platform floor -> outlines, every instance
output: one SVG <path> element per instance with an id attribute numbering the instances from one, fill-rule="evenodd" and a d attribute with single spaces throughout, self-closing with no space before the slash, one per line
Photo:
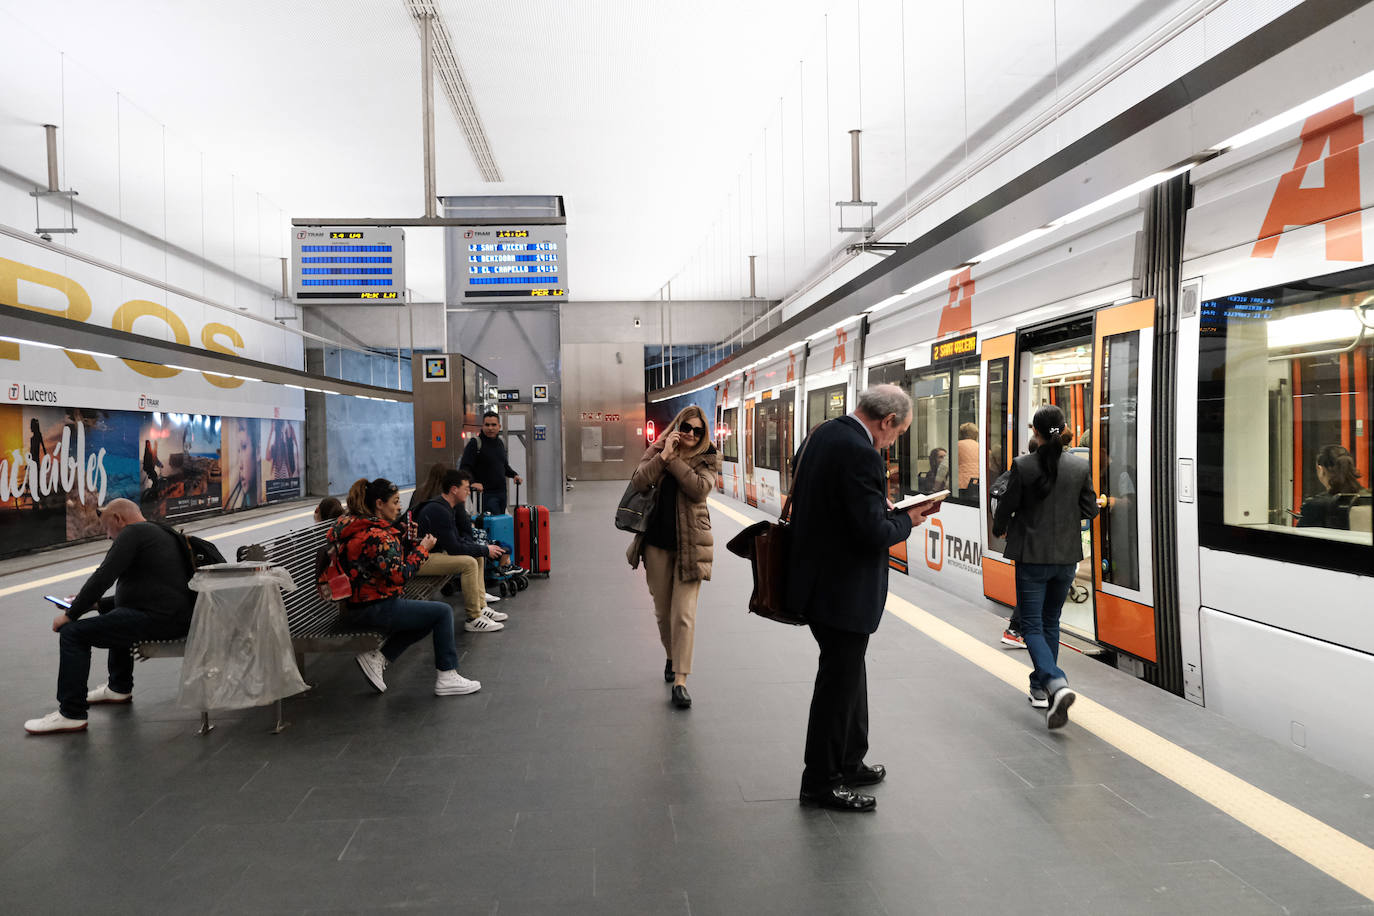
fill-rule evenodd
<path id="1" fill-rule="evenodd" d="M 460 635 L 461 672 L 484 683 L 475 696 L 435 698 L 430 647 L 419 643 L 388 671 L 389 692 L 375 695 L 349 657 L 315 656 L 305 673 L 316 689 L 287 703 L 288 731 L 272 736 L 270 709 L 221 714 L 209 737 L 194 736 L 197 714 L 175 706 L 177 661 L 140 664 L 133 706 L 93 709 L 88 734 L 25 737 L 21 721 L 53 710 L 57 649 L 44 592 L 71 593 L 80 580 L 40 581 L 91 565 L 95 557 L 49 555 L 38 568 L 0 567 L 10 637 L 1 648 L 0 879 L 5 911 L 20 913 L 326 913 L 391 911 L 461 914 L 705 914 L 1262 913 L 1374 912 L 1374 901 L 1353 889 L 1374 845 L 1374 789 L 1090 659 L 1067 653 L 1064 664 L 1089 722 L 1050 734 L 1021 691 L 999 677 L 1027 664 L 1024 653 L 995 649 L 1000 622 L 993 612 L 893 575 L 893 604 L 869 650 L 872 761 L 890 768 L 875 814 L 841 814 L 800 808 L 795 799 L 816 648 L 808 633 L 747 616 L 748 567 L 717 547 L 715 579 L 702 589 L 690 712 L 671 708 L 647 589 L 622 559 L 628 538 L 609 523 L 622 485 L 581 483 L 553 522 L 555 575 L 498 606 L 512 615 L 504 632 Z M 1302 858 L 1142 763 L 1136 756 L 1181 767 L 1285 840 Z M 212 530 L 228 547 L 302 525 L 308 505 L 240 519 Z M 733 506 L 712 508 L 718 545 L 738 530 L 742 513 Z M 1308 861 L 1349 865 L 1344 884 Z M 1352 698 L 1351 715 L 1368 715 L 1366 698 Z M 1226 770 L 1220 777 L 1186 752 Z"/>

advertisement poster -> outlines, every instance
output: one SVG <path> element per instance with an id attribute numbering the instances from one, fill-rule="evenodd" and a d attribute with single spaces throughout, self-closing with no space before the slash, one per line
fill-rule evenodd
<path id="1" fill-rule="evenodd" d="M 66 540 L 74 540 L 105 536 L 96 510 L 115 498 L 126 498 L 137 501 L 140 495 L 139 450 L 139 435 L 144 416 L 138 412 L 65 408 L 66 424 L 73 457 L 84 455 L 83 463 L 97 472 L 93 486 L 81 486 L 68 490 L 66 497 Z"/>
<path id="2" fill-rule="evenodd" d="M 213 416 L 155 412 L 146 416 L 140 430 L 140 501 L 147 518 L 171 518 L 221 507 L 221 418 Z"/>
<path id="3" fill-rule="evenodd" d="M 265 419 L 261 421 L 261 468 L 264 478 L 264 490 L 267 503 L 297 498 L 301 495 L 302 485 L 301 421 L 278 419 Z"/>
<path id="4" fill-rule="evenodd" d="M 266 501 L 260 442 L 264 421 L 254 418 L 225 418 L 222 433 L 225 470 L 224 488 L 227 494 L 224 500 L 224 509 L 231 511 L 264 505 Z"/>
<path id="5" fill-rule="evenodd" d="M 137 501 L 148 519 L 175 519 L 206 512 L 250 508 L 301 497 L 303 479 L 302 421 L 31 405 L 0 405 L 0 557 L 104 535 L 97 509 L 120 497 Z"/>
<path id="6" fill-rule="evenodd" d="M 62 487 L 62 470 L 67 469 L 68 483 L 75 485 L 75 474 L 66 467 L 68 455 L 58 453 L 63 435 L 65 412 L 59 408 L 8 406 L 0 408 L 0 549 L 9 552 L 63 542 L 66 535 L 65 491 Z"/>

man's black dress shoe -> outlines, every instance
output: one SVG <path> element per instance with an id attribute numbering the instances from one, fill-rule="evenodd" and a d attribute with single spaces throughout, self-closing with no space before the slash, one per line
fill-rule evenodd
<path id="1" fill-rule="evenodd" d="M 692 704 L 692 700 L 684 685 L 675 685 L 672 689 L 672 704 L 676 707 L 682 709 L 690 708 Z"/>
<path id="2" fill-rule="evenodd" d="M 674 672 L 672 666 L 672 660 L 668 659 L 665 664 L 664 673 L 664 677 L 665 681 L 671 683 L 674 678 Z"/>
<path id="3" fill-rule="evenodd" d="M 799 800 L 802 805 L 826 808 L 843 811 L 858 812 L 872 811 L 876 809 L 876 799 L 872 796 L 860 794 L 844 784 L 827 790 L 815 791 L 801 790 Z"/>
<path id="4" fill-rule="evenodd" d="M 844 777 L 844 783 L 852 787 L 873 785 L 881 782 L 885 779 L 886 773 L 885 767 L 881 765 L 871 765 L 861 764 L 855 772 Z"/>

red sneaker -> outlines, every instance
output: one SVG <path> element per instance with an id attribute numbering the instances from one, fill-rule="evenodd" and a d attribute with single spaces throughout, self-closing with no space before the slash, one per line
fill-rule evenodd
<path id="1" fill-rule="evenodd" d="M 1023 638 L 1018 631 L 1008 626 L 1004 631 L 1001 637 L 1002 644 L 1015 649 L 1025 649 L 1025 643 Z"/>

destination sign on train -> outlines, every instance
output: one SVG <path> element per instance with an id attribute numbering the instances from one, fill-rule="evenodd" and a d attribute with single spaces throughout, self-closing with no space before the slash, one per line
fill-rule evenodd
<path id="1" fill-rule="evenodd" d="M 957 338 L 933 343 L 931 361 L 934 365 L 944 361 L 975 355 L 977 349 L 977 333 L 971 333 Z"/>

